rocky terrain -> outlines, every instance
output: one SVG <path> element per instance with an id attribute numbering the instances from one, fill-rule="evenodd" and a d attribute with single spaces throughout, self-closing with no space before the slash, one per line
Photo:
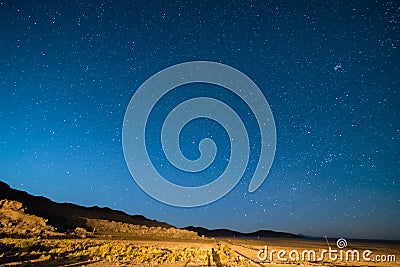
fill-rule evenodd
<path id="1" fill-rule="evenodd" d="M 194 232 L 170 227 L 166 228 L 160 227 L 140 225 L 98 219 L 86 218 L 78 218 L 79 223 L 75 228 L 65 232 L 57 232 L 56 228 L 48 224 L 48 220 L 37 216 L 26 213 L 26 209 L 21 202 L 4 199 L 0 201 L 0 237 L 60 237 L 76 237 L 85 238 L 89 237 L 104 238 L 112 238 L 141 239 L 147 240 L 152 239 L 197 239 L 198 235 Z"/>
<path id="2" fill-rule="evenodd" d="M 26 214 L 34 215 L 45 219 L 48 224 L 56 228 L 57 231 L 66 233 L 72 231 L 77 227 L 86 228 L 90 233 L 94 231 L 88 223 L 88 219 L 93 223 L 95 219 L 118 222 L 129 224 L 146 226 L 148 227 L 175 228 L 167 223 L 148 219 L 140 215 L 129 215 L 123 212 L 114 210 L 108 208 L 90 207 L 85 207 L 68 203 L 58 203 L 54 202 L 49 199 L 39 196 L 34 196 L 22 191 L 10 188 L 8 185 L 0 181 L 0 200 L 11 200 L 22 203 Z"/>
<path id="3" fill-rule="evenodd" d="M 237 264 L 240 260 L 232 251 L 211 239 L 200 238 L 196 232 L 183 229 L 176 228 L 166 223 L 151 220 L 139 215 L 131 215 L 105 208 L 94 207 L 88 208 L 72 204 L 56 203 L 46 198 L 33 196 L 21 191 L 13 189 L 0 181 L 0 266 L 69 266 L 76 264 L 80 266 L 180 266 L 199 266 L 203 265 L 208 266 L 216 261 L 221 264 L 221 260 Z"/>
<path id="4" fill-rule="evenodd" d="M 0 202 L 0 236 L 17 237 L 39 237 L 60 236 L 64 235 L 61 233 L 57 233 L 55 228 L 47 224 L 47 220 L 37 216 L 33 215 L 26 214 L 26 209 L 21 202 L 10 200 L 2 199 Z"/>
<path id="5" fill-rule="evenodd" d="M 353 266 L 353 262 L 309 262 L 305 261 L 295 262 L 279 262 L 276 258 L 261 262 L 256 254 L 267 244 L 276 251 L 283 249 L 314 249 L 318 251 L 326 247 L 325 241 L 308 240 L 293 234 L 270 231 L 260 231 L 246 234 L 224 229 L 210 230 L 198 227 L 176 228 L 166 223 L 148 219 L 139 215 L 130 215 L 106 208 L 92 207 L 88 208 L 72 204 L 56 203 L 46 198 L 33 196 L 11 188 L 0 181 L 0 266 L 89 266 L 93 267 L 108 266 L 154 266 L 175 267 L 214 266 L 219 267 L 250 266 Z M 357 249 L 373 249 L 374 253 L 399 257 L 399 243 L 373 244 L 353 243 Z M 360 266 L 400 266 L 395 262 L 355 262 Z"/>

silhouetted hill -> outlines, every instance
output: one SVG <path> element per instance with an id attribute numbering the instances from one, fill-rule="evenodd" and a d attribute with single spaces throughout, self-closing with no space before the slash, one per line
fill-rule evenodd
<path id="1" fill-rule="evenodd" d="M 197 234 L 201 236 L 212 237 L 264 237 L 291 238 L 301 237 L 290 233 L 276 232 L 268 230 L 262 230 L 252 233 L 242 233 L 226 229 L 221 229 L 209 230 L 205 228 L 192 226 L 181 229 L 178 229 L 167 223 L 148 219 L 141 215 L 129 215 L 121 211 L 114 210 L 109 208 L 91 207 L 86 207 L 68 203 L 57 203 L 44 197 L 31 195 L 26 192 L 14 189 L 5 183 L 0 181 L 0 200 L 16 201 L 22 203 L 4 202 L 7 206 L 23 205 L 23 211 L 18 208 L 14 210 L 19 212 L 19 216 L 25 216 L 24 213 L 36 216 L 35 220 L 45 219 L 50 226 L 55 227 L 61 232 L 71 232 L 81 227 L 89 231 L 99 233 L 105 235 L 115 234 L 130 235 L 134 234 L 142 236 L 165 235 L 174 238 L 197 238 Z"/>
<path id="2" fill-rule="evenodd" d="M 262 238 L 268 237 L 277 238 L 301 238 L 302 236 L 289 233 L 281 232 L 277 232 L 270 230 L 260 230 L 255 232 L 249 233 L 243 233 L 236 231 L 225 229 L 219 229 L 209 230 L 205 228 L 201 227 L 197 227 L 189 226 L 182 229 L 198 233 L 200 237 L 201 236 L 203 235 L 207 237 L 235 237 L 250 238 L 248 237 L 255 238 L 259 237 Z"/>
<path id="3" fill-rule="evenodd" d="M 104 220 L 150 227 L 175 228 L 174 227 L 166 223 L 148 219 L 141 215 L 129 215 L 123 212 L 110 209 L 111 208 L 89 207 L 85 207 L 73 204 L 65 203 L 57 203 L 41 196 L 34 196 L 22 191 L 13 189 L 5 183 L 0 181 L 0 200 L 5 199 L 17 201 L 22 203 L 26 209 L 26 213 L 38 216 L 48 220 L 49 224 L 55 227 L 60 231 L 64 232 L 75 229 L 77 227 L 83 227 L 87 228 L 87 219 L 93 219 Z"/>

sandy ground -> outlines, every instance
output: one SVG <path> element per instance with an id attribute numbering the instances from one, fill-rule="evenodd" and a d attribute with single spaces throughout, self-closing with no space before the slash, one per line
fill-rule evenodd
<path id="1" fill-rule="evenodd" d="M 235 255 L 233 260 L 222 261 L 214 261 L 212 255 L 207 263 L 195 260 L 171 264 L 164 264 L 159 266 L 218 266 L 268 266 L 272 267 L 295 266 L 400 266 L 400 244 L 355 242 L 342 249 L 342 260 L 340 260 L 340 251 L 335 244 L 329 244 L 332 250 L 337 250 L 338 260 L 332 260 L 326 255 L 323 260 L 318 261 L 318 253 L 324 249 L 329 249 L 328 244 L 323 241 L 293 240 L 265 239 L 267 240 L 256 240 L 221 239 L 214 242 L 198 243 L 195 247 L 199 250 L 207 250 L 211 256 L 210 250 L 218 251 L 221 243 L 234 252 Z M 269 251 L 275 250 L 276 251 L 283 250 L 288 252 L 295 250 L 299 252 L 300 261 L 290 261 L 290 258 L 286 261 L 279 260 L 276 255 L 273 259 L 260 260 L 257 253 L 264 248 L 266 244 L 268 247 Z M 317 252 L 315 259 L 310 259 L 302 260 L 300 255 L 303 250 L 312 250 Z M 194 243 L 181 243 L 173 242 L 168 244 L 161 242 L 156 242 L 157 245 L 168 246 L 193 247 Z M 358 250 L 360 254 L 359 261 L 355 255 L 353 259 L 350 253 L 346 261 L 346 252 L 350 250 Z M 119 266 L 111 264 L 107 265 L 103 262 L 87 264 L 86 266 Z M 366 258 L 370 260 L 363 259 L 362 254 L 366 250 L 373 252 Z M 385 261 L 380 260 L 378 263 L 376 256 L 381 258 L 386 257 Z M 394 258 L 388 258 L 394 254 Z M 235 262 L 235 258 L 241 259 L 239 260 Z M 150 266 L 145 264 L 139 266 Z"/>
<path id="2" fill-rule="evenodd" d="M 328 244 L 323 241 L 318 241 L 294 239 L 287 240 L 277 239 L 251 240 L 234 239 L 205 239 L 180 241 L 100 240 L 85 240 L 85 246 L 78 246 L 81 240 L 65 241 L 72 242 L 76 247 L 71 252 L 62 254 L 56 257 L 44 257 L 37 252 L 35 257 L 20 256 L 14 257 L 4 257 L 0 250 L 0 266 L 88 266 L 92 267 L 105 266 L 137 266 L 141 267 L 156 266 L 167 267 L 214 266 L 218 267 L 227 266 L 400 266 L 400 243 L 348 242 L 348 246 L 342 249 L 342 259 L 330 260 L 327 253 L 324 258 L 318 259 L 323 249 L 329 249 Z M 107 250 L 98 252 L 102 256 L 87 258 L 81 256 L 79 248 L 83 250 L 95 246 L 107 246 L 111 248 L 120 246 L 121 250 Z M 127 254 L 126 247 L 141 248 L 142 254 L 137 254 L 128 260 L 122 257 Z M 258 252 L 264 249 L 267 244 L 268 253 L 275 252 L 264 259 L 260 259 L 257 254 L 266 255 Z M 304 250 L 316 252 L 315 258 L 301 258 Z M 345 259 L 346 251 L 359 251 L 360 259 L 350 257 L 353 255 L 349 253 L 349 260 Z M 51 240 L 41 240 L 37 241 L 45 247 L 57 241 Z M 362 258 L 364 250 L 370 250 L 369 261 Z M 280 249 L 287 252 L 279 259 L 277 254 Z M 335 244 L 329 244 L 332 249 L 338 250 L 337 254 L 340 258 L 340 252 Z M 11 243 L 16 240 L 0 240 L 4 243 Z M 143 260 L 142 256 L 148 257 L 152 252 L 154 256 Z M 292 252 L 296 250 L 300 257 L 296 260 L 296 252 Z M 378 262 L 378 258 L 387 260 Z M 291 252 L 293 260 L 288 256 Z M 51 254 L 54 249 L 46 254 Z M 69 248 L 72 245 L 68 243 Z"/>

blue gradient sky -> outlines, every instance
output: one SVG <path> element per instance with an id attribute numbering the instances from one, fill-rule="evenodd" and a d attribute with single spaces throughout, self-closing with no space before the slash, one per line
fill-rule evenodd
<path id="1" fill-rule="evenodd" d="M 181 226 L 190 225 L 246 231 L 268 229 L 319 236 L 400 239 L 400 167 L 399 68 L 400 4 L 392 1 L 307 1 L 269 2 L 236 0 L 191 2 L 181 1 L 47 1 L 0 1 L 0 179 L 13 187 L 60 202 L 70 202 L 87 206 L 105 206 Z M 277 131 L 277 149 L 274 163 L 265 182 L 256 192 L 249 194 L 247 190 L 257 160 L 251 160 L 242 181 L 226 196 L 213 204 L 196 208 L 177 208 L 163 204 L 146 195 L 133 180 L 126 166 L 122 150 L 121 133 L 125 110 L 136 89 L 150 76 L 171 65 L 194 60 L 210 60 L 233 66 L 248 75 L 262 90 L 274 114 Z M 151 121 L 154 133 L 146 137 L 153 141 L 149 149 L 154 165 L 165 165 L 159 138 L 160 119 L 173 103 L 197 95 L 212 95 L 229 103 L 247 120 L 252 142 L 258 141 L 257 125 L 248 114 L 248 108 L 224 90 L 205 85 L 190 85 L 173 92 L 158 105 Z M 198 155 L 197 142 L 209 134 L 214 137 L 219 149 L 217 160 L 209 171 L 189 178 L 170 168 L 160 169 L 174 179 L 180 179 L 183 184 L 199 184 L 213 180 L 213 175 L 223 171 L 229 151 L 227 135 L 219 125 L 208 120 L 199 120 L 186 127 L 182 133 L 182 149 L 190 158 Z M 252 158 L 259 153 L 256 145 L 252 150 Z"/>

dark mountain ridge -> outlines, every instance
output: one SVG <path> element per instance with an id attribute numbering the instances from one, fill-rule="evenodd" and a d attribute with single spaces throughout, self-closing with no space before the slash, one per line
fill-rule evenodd
<path id="1" fill-rule="evenodd" d="M 68 203 L 58 203 L 41 196 L 33 196 L 26 192 L 14 189 L 7 184 L 0 181 L 0 200 L 5 199 L 21 202 L 26 209 L 26 213 L 34 215 L 48 220 L 48 224 L 57 228 L 58 231 L 63 232 L 73 231 L 77 227 L 82 227 L 91 231 L 95 229 L 87 222 L 93 220 L 104 220 L 117 223 L 137 225 L 151 227 L 158 227 L 168 229 L 175 229 L 175 227 L 167 223 L 149 219 L 141 215 L 129 215 L 121 211 L 114 210 L 106 207 L 86 207 Z M 301 236 L 289 233 L 270 231 L 272 230 L 261 230 L 251 233 L 243 233 L 226 229 L 221 229 L 209 230 L 205 228 L 189 226 L 181 229 L 196 233 L 200 236 L 213 237 L 240 237 L 244 238 L 265 237 L 290 238 L 296 238 Z M 124 228 L 121 225 L 113 227 Z"/>
<path id="2" fill-rule="evenodd" d="M 267 238 L 265 237 L 274 238 L 301 238 L 302 236 L 284 232 L 278 232 L 270 230 L 259 230 L 255 232 L 248 233 L 244 233 L 232 230 L 224 229 L 217 229 L 211 230 L 201 227 L 197 227 L 189 226 L 182 229 L 198 233 L 201 237 L 203 235 L 207 237 L 226 237 L 249 238 Z"/>
<path id="3" fill-rule="evenodd" d="M 0 199 L 5 199 L 19 201 L 26 207 L 26 212 L 43 218 L 47 219 L 49 224 L 55 227 L 60 231 L 65 232 L 69 230 L 72 230 L 77 227 L 82 227 L 84 222 L 81 219 L 98 219 L 146 226 L 151 227 L 174 228 L 173 226 L 166 223 L 148 219 L 141 215 L 129 215 L 121 211 L 113 210 L 107 207 L 101 208 L 96 206 L 92 207 L 86 207 L 68 203 L 57 203 L 47 198 L 40 196 L 34 196 L 19 190 L 13 189 L 7 184 L 0 181 Z"/>

